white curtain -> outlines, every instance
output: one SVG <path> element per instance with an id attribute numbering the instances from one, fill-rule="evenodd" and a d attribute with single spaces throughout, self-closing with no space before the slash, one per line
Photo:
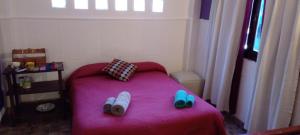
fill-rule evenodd
<path id="1" fill-rule="evenodd" d="M 299 74 L 299 65 L 298 61 L 300 54 L 300 0 L 266 0 L 266 6 L 261 45 L 258 60 L 258 66 L 256 78 L 256 85 L 253 93 L 248 120 L 246 121 L 245 125 L 249 132 L 256 132 L 275 128 L 288 127 L 290 123 L 294 106 L 296 92 Z"/>
<path id="2" fill-rule="evenodd" d="M 246 4 L 246 0 L 215 0 L 213 2 L 212 21 L 210 37 L 208 47 L 209 45 L 209 56 L 207 64 L 207 68 L 205 79 L 206 79 L 204 91 L 203 96 L 204 99 L 210 99 L 213 104 L 216 104 L 217 108 L 222 111 L 229 111 L 229 99 L 232 79 L 233 75 L 239 47 L 241 33 L 245 12 Z"/>

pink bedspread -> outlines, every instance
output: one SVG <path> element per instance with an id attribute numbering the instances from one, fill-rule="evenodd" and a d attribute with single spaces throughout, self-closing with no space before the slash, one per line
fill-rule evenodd
<path id="1" fill-rule="evenodd" d="M 96 64 L 83 67 L 73 73 L 68 82 L 72 92 L 72 108 L 73 112 L 72 131 L 72 135 L 221 135 L 225 134 L 222 115 L 213 107 L 201 99 L 197 97 L 195 105 L 191 108 L 180 109 L 176 109 L 173 104 L 173 97 L 178 89 L 186 89 L 166 75 L 164 68 L 154 63 L 143 63 L 154 66 L 154 68 L 140 66 L 138 72 L 127 82 L 117 81 L 102 73 L 101 72 L 101 68 L 106 64 Z M 116 96 L 123 90 L 127 90 L 131 93 L 132 99 L 129 107 L 125 115 L 120 117 L 107 114 L 104 114 L 102 108 L 107 97 Z"/>

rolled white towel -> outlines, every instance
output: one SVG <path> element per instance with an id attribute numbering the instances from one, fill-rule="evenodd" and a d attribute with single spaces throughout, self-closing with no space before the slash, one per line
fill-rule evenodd
<path id="1" fill-rule="evenodd" d="M 103 107 L 103 111 L 106 113 L 111 113 L 111 109 L 116 99 L 115 97 L 111 97 L 107 98 L 107 99 Z"/>
<path id="2" fill-rule="evenodd" d="M 113 105 L 111 110 L 112 114 L 120 116 L 121 115 L 125 114 L 126 111 L 130 103 L 131 97 L 130 93 L 126 91 L 122 91 L 124 92 L 119 93 L 118 97 L 116 99 L 115 103 Z"/>

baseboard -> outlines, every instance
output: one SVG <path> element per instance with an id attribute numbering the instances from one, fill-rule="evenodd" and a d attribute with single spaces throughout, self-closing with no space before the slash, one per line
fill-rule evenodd
<path id="1" fill-rule="evenodd" d="M 0 124 L 1 122 L 1 121 L 3 117 L 5 112 L 5 108 L 3 107 L 0 112 Z"/>

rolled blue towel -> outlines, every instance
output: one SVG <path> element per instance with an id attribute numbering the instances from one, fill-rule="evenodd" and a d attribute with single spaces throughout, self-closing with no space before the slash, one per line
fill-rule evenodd
<path id="1" fill-rule="evenodd" d="M 174 104 L 176 108 L 184 108 L 186 103 L 187 92 L 183 90 L 178 90 L 176 93 L 174 100 Z"/>
<path id="2" fill-rule="evenodd" d="M 192 107 L 194 105 L 195 99 L 193 95 L 187 95 L 186 100 L 186 105 L 184 106 L 188 107 Z"/>

